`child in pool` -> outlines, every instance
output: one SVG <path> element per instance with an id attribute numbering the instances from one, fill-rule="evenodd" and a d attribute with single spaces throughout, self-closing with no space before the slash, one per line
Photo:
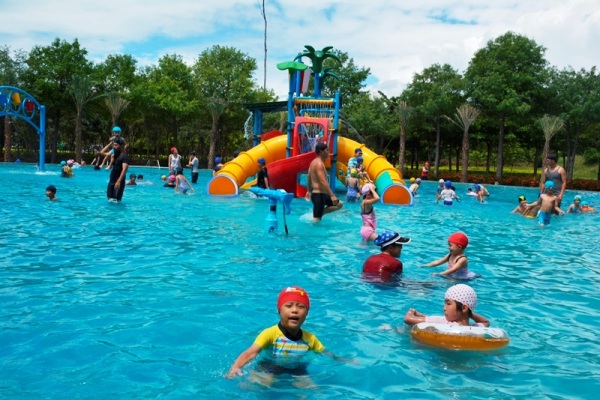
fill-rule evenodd
<path id="1" fill-rule="evenodd" d="M 526 207 L 532 207 L 539 206 L 539 210 L 537 214 L 538 222 L 540 226 L 549 225 L 551 220 L 552 213 L 555 212 L 561 215 L 565 215 L 564 211 L 559 208 L 558 203 L 558 197 L 554 193 L 554 183 L 551 181 L 546 181 L 544 187 L 545 185 L 544 193 L 540 194 L 539 198 L 533 203 L 528 203 Z"/>
<path id="2" fill-rule="evenodd" d="M 409 190 L 413 195 L 413 196 L 417 196 L 417 193 L 422 180 L 420 179 L 422 178 L 410 178 L 411 187 L 410 185 Z"/>
<path id="3" fill-rule="evenodd" d="M 49 200 L 52 201 L 57 201 L 58 199 L 59 198 L 55 197 L 57 190 L 55 186 L 51 185 L 49 185 L 46 189 L 45 193 Z"/>
<path id="4" fill-rule="evenodd" d="M 577 195 L 574 198 L 573 203 L 569 207 L 568 206 L 567 213 L 573 213 L 575 214 L 582 213 L 581 200 L 581 196 Z"/>
<path id="5" fill-rule="evenodd" d="M 448 264 L 446 271 L 439 273 L 434 273 L 433 276 L 443 276 L 455 279 L 472 279 L 477 277 L 478 275 L 468 270 L 468 260 L 464 252 L 464 251 L 468 245 L 468 238 L 463 232 L 455 232 L 448 239 L 448 243 L 449 253 L 445 256 L 435 261 L 426 264 L 425 267 L 432 267 L 440 265 L 447 262 Z"/>
<path id="6" fill-rule="evenodd" d="M 519 205 L 510 213 L 517 213 L 523 216 L 529 217 L 533 218 L 536 214 L 539 209 L 539 207 L 535 207 L 529 208 L 527 206 L 527 201 L 525 196 L 521 194 L 518 198 Z"/>
<path id="7" fill-rule="evenodd" d="M 377 228 L 377 223 L 375 211 L 373 205 L 381 199 L 377 193 L 375 185 L 371 183 L 367 183 L 362 187 L 361 192 L 364 197 L 360 207 L 361 207 L 361 216 L 363 224 L 360 231 L 362 239 L 366 242 L 372 241 L 376 239 L 378 235 L 375 231 Z"/>
<path id="8" fill-rule="evenodd" d="M 261 360 L 258 365 L 258 370 L 265 373 L 270 374 L 270 381 L 277 374 L 307 375 L 307 363 L 303 358 L 311 351 L 327 355 L 339 360 L 342 360 L 330 352 L 326 351 L 324 346 L 315 335 L 301 329 L 310 308 L 310 302 L 308 294 L 304 289 L 293 285 L 282 290 L 278 296 L 277 307 L 280 318 L 279 323 L 264 330 L 257 336 L 254 342 L 250 347 L 240 354 L 225 377 L 231 378 L 242 374 L 242 367 L 258 356 L 262 350 L 270 349 L 268 358 Z"/>
<path id="9" fill-rule="evenodd" d="M 443 198 L 443 204 L 451 206 L 453 203 L 453 199 L 460 201 L 454 190 L 452 188 L 452 182 L 450 181 L 445 181 L 444 184 L 444 189 L 439 193 L 437 197 L 436 204 L 440 201 L 439 200 Z"/>
<path id="10" fill-rule="evenodd" d="M 475 326 L 490 327 L 490 322 L 485 317 L 474 312 L 477 304 L 477 297 L 476 293 L 470 286 L 463 284 L 459 284 L 451 287 L 446 291 L 444 306 L 444 316 L 428 316 L 419 312 L 413 308 L 409 309 L 405 315 L 404 322 L 410 326 L 423 322 L 437 323 L 466 326 Z M 473 319 L 473 324 L 470 323 Z"/>
<path id="11" fill-rule="evenodd" d="M 176 176 L 175 183 L 175 193 L 180 192 L 178 193 L 186 194 L 190 189 L 194 193 L 194 189 L 190 183 L 187 179 L 183 174 L 183 170 L 179 169 Z"/>
<path id="12" fill-rule="evenodd" d="M 359 185 L 359 181 L 357 177 L 358 176 L 358 172 L 355 168 L 351 168 L 349 176 L 348 175 L 346 184 L 347 188 L 346 201 L 349 202 L 356 202 L 360 197 L 360 191 L 361 189 Z"/>
<path id="13" fill-rule="evenodd" d="M 137 185 L 136 180 L 136 174 L 132 173 L 131 173 L 129 177 L 130 178 L 126 183 L 126 185 Z"/>

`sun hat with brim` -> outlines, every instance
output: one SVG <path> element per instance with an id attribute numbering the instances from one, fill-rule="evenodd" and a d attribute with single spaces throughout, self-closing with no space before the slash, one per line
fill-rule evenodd
<path id="1" fill-rule="evenodd" d="M 406 244 L 412 240 L 410 238 L 402 237 L 399 233 L 391 231 L 384 231 L 374 240 L 374 244 L 383 248 L 395 243 Z"/>

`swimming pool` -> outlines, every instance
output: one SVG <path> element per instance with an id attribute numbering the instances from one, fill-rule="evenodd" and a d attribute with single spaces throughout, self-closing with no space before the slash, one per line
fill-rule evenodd
<path id="1" fill-rule="evenodd" d="M 49 398 L 296 399 L 497 398 L 593 398 L 600 387 L 600 341 L 597 330 L 600 319 L 600 214 L 555 217 L 549 227 L 539 228 L 534 220 L 509 214 L 521 193 L 531 200 L 537 196 L 536 189 L 490 186 L 491 198 L 485 205 L 463 195 L 462 202 L 449 207 L 434 203 L 435 182 L 424 182 L 413 207 L 376 205 L 379 227 L 397 230 L 413 239 L 403 250 L 404 276 L 399 286 L 382 287 L 360 281 L 362 262 L 378 248 L 361 244 L 359 206 L 351 203 L 314 226 L 310 203 L 295 198 L 286 220 L 290 236 L 285 236 L 279 207 L 279 235 L 268 235 L 263 231 L 269 202 L 244 195 L 234 198 L 213 198 L 203 193 L 211 172 L 202 170 L 195 195 L 183 196 L 163 187 L 159 179 L 166 169 L 131 168 L 155 183 L 150 186 L 127 186 L 122 204 L 108 204 L 105 195 L 108 170 L 75 169 L 75 179 L 60 179 L 57 165 L 48 165 L 46 174 L 37 174 L 33 165 L 0 164 L 0 199 L 4 223 L 0 238 L 3 256 L 0 272 L 0 397 L 14 399 Z M 510 346 L 490 353 L 460 352 L 434 349 L 412 342 L 402 319 L 407 308 L 415 307 L 427 314 L 442 314 L 444 292 L 453 282 L 430 275 L 445 268 L 426 269 L 418 267 L 447 253 L 447 236 L 458 229 L 469 235 L 469 267 L 483 277 L 471 282 L 479 297 L 478 311 L 511 335 Z M 312 359 L 308 370 L 317 388 L 297 390 L 285 379 L 268 388 L 249 383 L 246 376 L 233 380 L 222 378 L 241 351 L 247 348 L 261 330 L 278 322 L 275 304 L 279 290 L 288 285 L 300 285 L 311 294 L 311 310 L 303 328 L 314 333 L 334 354 L 359 361 L 357 365 L 339 363 L 323 356 Z M 48 184 L 56 185 L 60 202 L 47 202 L 43 191 Z M 593 206 L 600 208 L 599 193 L 580 193 Z M 380 329 L 385 323 L 400 328 L 400 332 Z M 457 184 L 457 194 L 465 194 L 467 185 Z M 567 192 L 565 210 L 576 192 Z"/>

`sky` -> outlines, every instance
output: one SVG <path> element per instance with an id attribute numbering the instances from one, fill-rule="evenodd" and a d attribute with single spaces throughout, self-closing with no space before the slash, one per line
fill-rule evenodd
<path id="1" fill-rule="evenodd" d="M 319 50 L 329 45 L 350 55 L 357 67 L 371 69 L 366 89 L 375 93 L 380 90 L 388 96 L 398 96 L 415 75 L 433 64 L 448 64 L 463 74 L 476 50 L 486 46 L 487 42 L 510 31 L 526 36 L 545 48 L 547 61 L 558 68 L 590 69 L 600 62 L 600 0 L 410 0 L 264 0 L 267 20 L 267 88 L 274 90 L 281 100 L 286 99 L 288 86 L 287 73 L 276 69 L 278 63 L 291 60 L 309 44 Z M 88 60 L 101 63 L 109 54 L 131 54 L 138 62 L 138 66 L 157 65 L 160 57 L 177 53 L 190 67 L 202 52 L 216 45 L 232 47 L 255 59 L 258 67 L 254 77 L 258 86 L 262 86 L 264 79 L 264 22 L 261 12 L 262 0 L 38 0 L 18 1 L 0 0 L 3 22 L 0 26 L 0 45 L 6 45 L 12 50 L 30 50 L 34 46 L 49 46 L 56 37 L 71 43 L 75 38 L 88 52 Z"/>

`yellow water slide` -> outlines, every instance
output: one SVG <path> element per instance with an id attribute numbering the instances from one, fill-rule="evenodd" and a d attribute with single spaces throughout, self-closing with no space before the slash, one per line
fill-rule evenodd
<path id="1" fill-rule="evenodd" d="M 365 169 L 369 176 L 374 182 L 383 203 L 388 204 L 409 205 L 413 205 L 413 196 L 406 186 L 399 171 L 390 164 L 384 156 L 375 153 L 363 145 L 353 140 L 339 136 L 338 139 L 338 146 L 337 153 L 339 163 L 347 164 L 349 159 L 354 156 L 355 149 L 359 148 L 362 150 Z M 346 165 L 338 165 L 338 175 L 341 171 L 345 178 L 346 172 Z"/>
<path id="2" fill-rule="evenodd" d="M 345 178 L 347 161 L 354 156 L 354 151 L 357 147 L 362 149 L 365 168 L 370 177 L 375 183 L 383 203 L 387 204 L 412 205 L 413 197 L 402 179 L 400 172 L 395 168 L 382 156 L 375 153 L 360 143 L 344 137 L 338 137 L 337 155 L 338 159 L 338 174 Z M 262 142 L 246 152 L 242 152 L 239 156 L 224 165 L 217 175 L 212 178 L 208 185 L 208 195 L 227 196 L 237 195 L 240 187 L 245 184 L 246 180 L 258 172 L 258 158 L 265 158 L 267 165 L 271 162 L 286 158 L 287 135 L 281 135 Z"/>
<path id="3" fill-rule="evenodd" d="M 207 190 L 209 195 L 226 196 L 238 195 L 238 190 L 246 181 L 251 176 L 255 175 L 258 171 L 258 158 L 265 158 L 267 165 L 272 162 L 286 157 L 287 135 L 281 135 L 262 142 L 246 152 L 242 152 L 234 159 L 224 165 L 217 175 L 209 181 Z"/>

